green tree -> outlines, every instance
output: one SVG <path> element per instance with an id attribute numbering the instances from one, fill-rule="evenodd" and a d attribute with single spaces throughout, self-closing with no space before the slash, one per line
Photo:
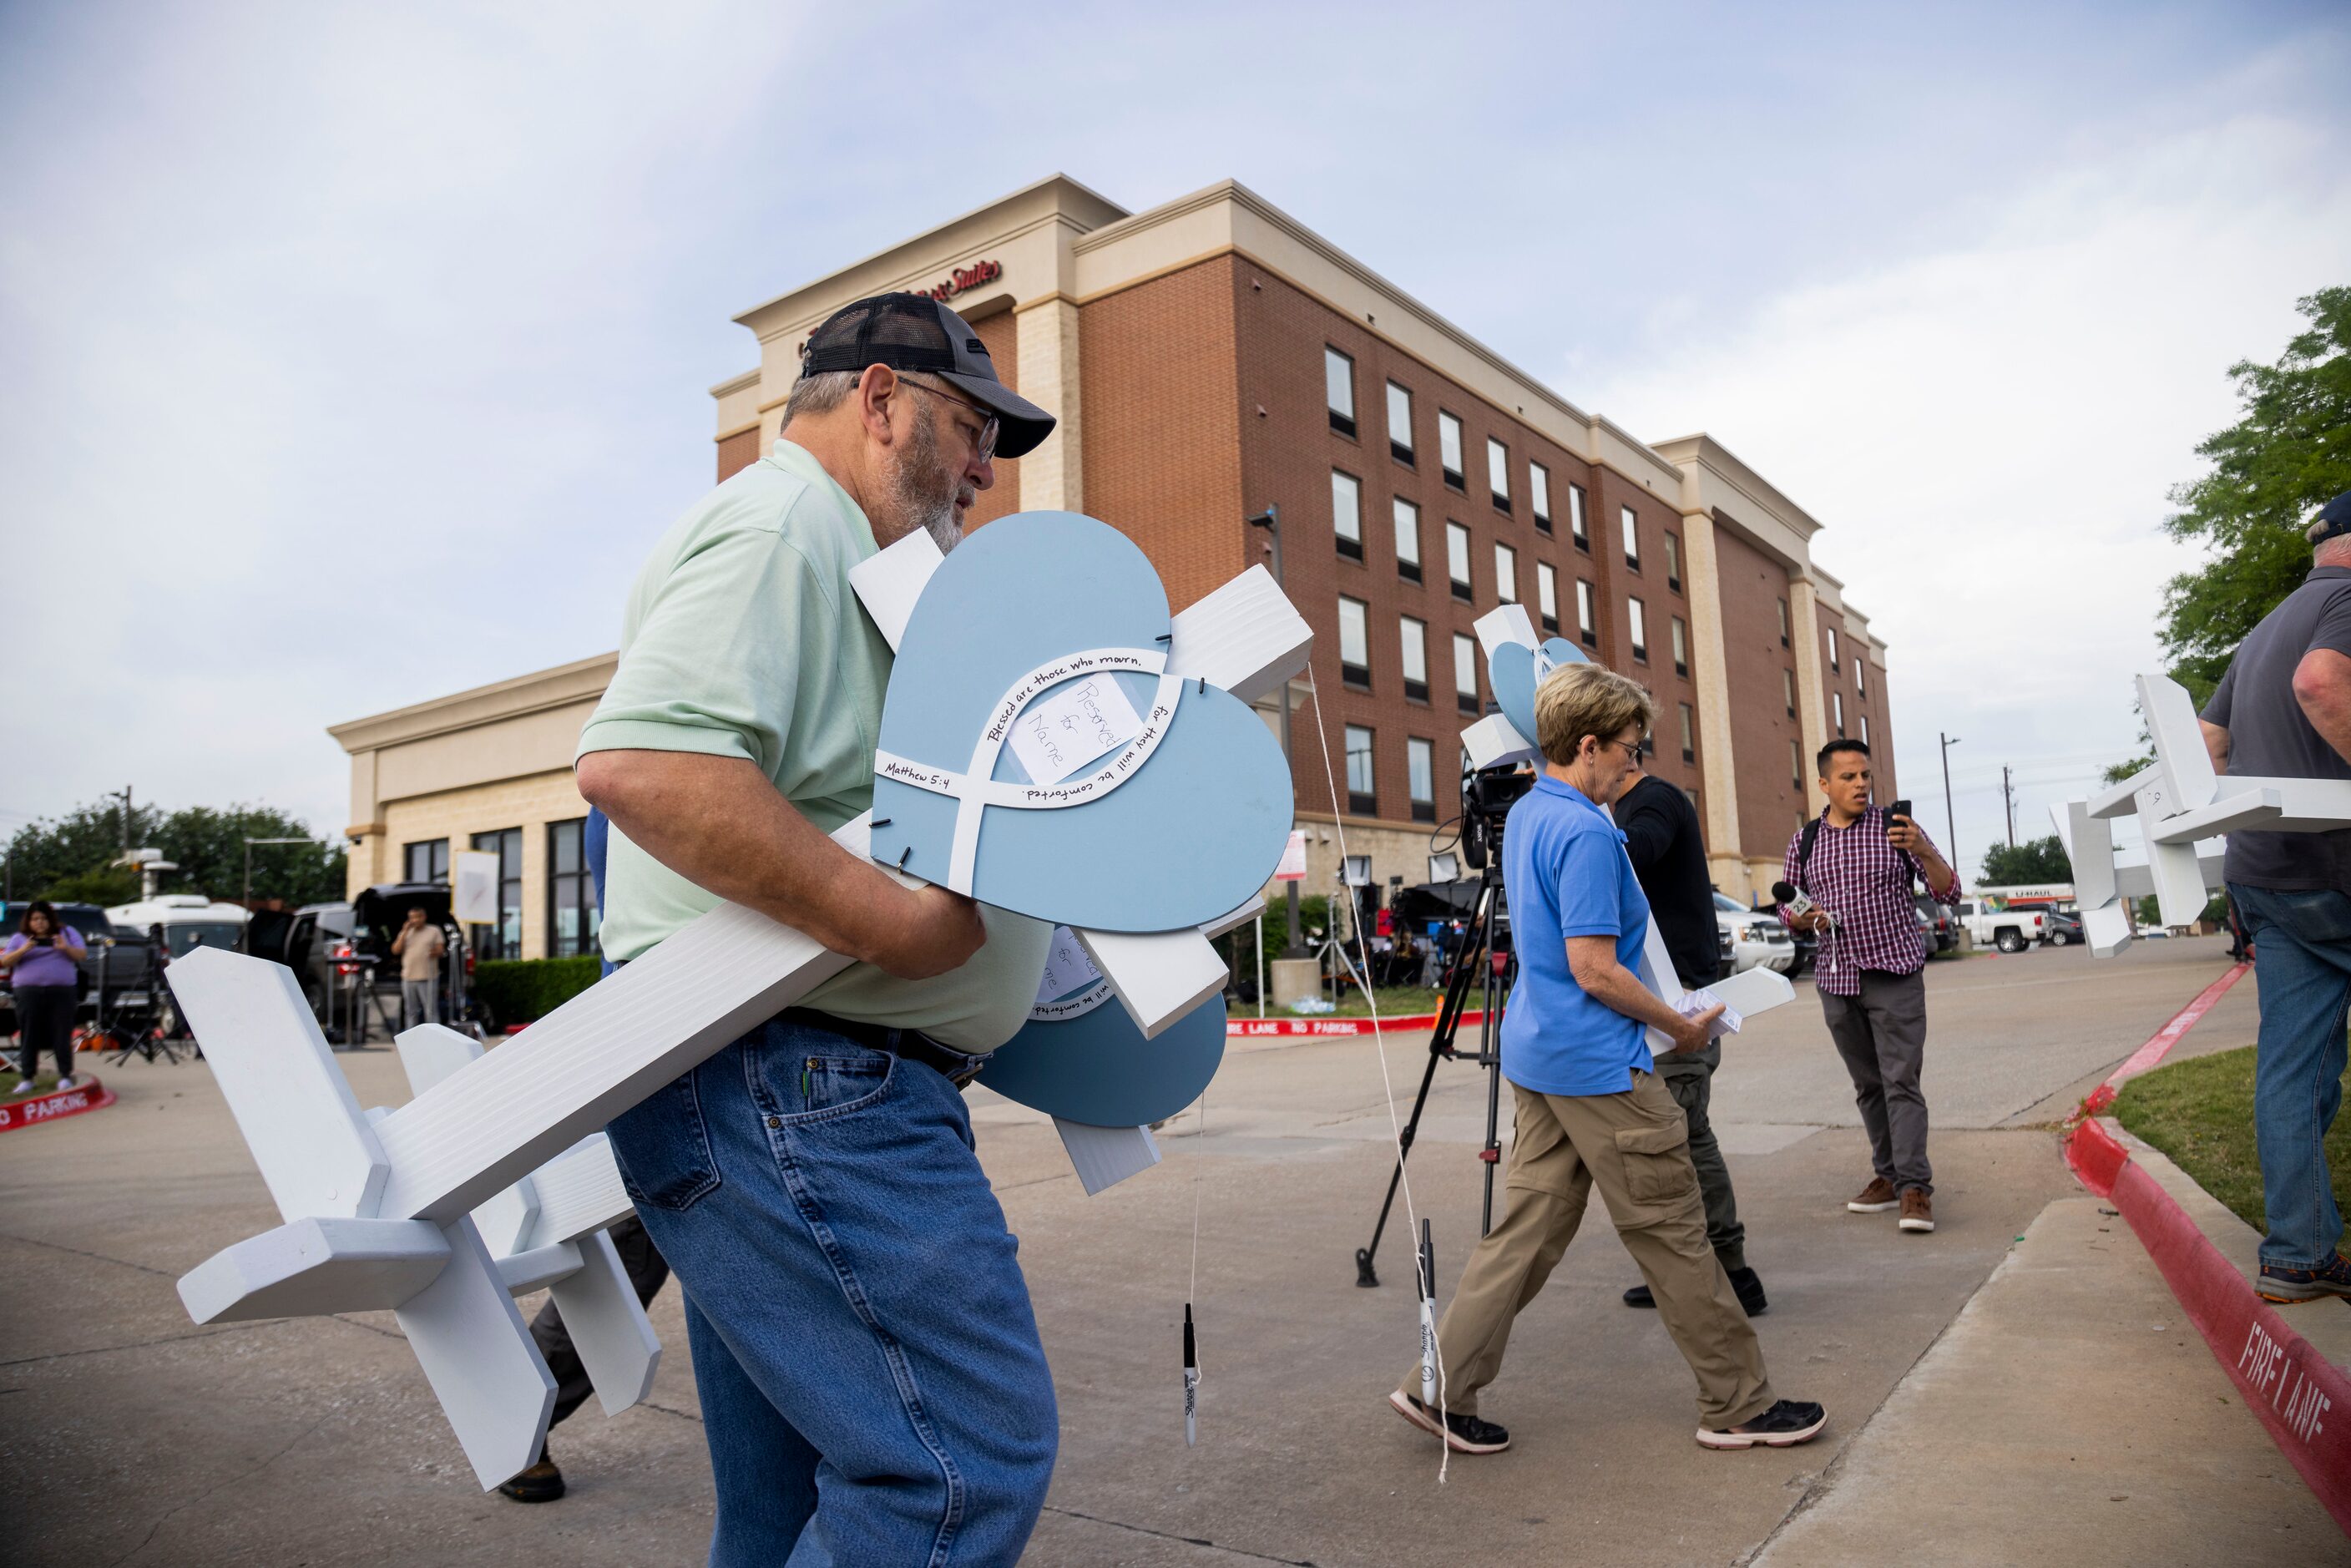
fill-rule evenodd
<path id="1" fill-rule="evenodd" d="M 2172 664 L 2172 672 L 2201 707 L 2238 645 L 2262 617 L 2301 583 L 2309 569 L 2309 548 L 2301 532 L 2311 510 L 2351 487 L 2351 287 L 2335 287 L 2296 301 L 2310 328 L 2292 340 L 2274 366 L 2241 361 L 2229 370 L 2244 406 L 2240 422 L 2210 436 L 2195 450 L 2214 465 L 2206 476 L 2174 487 L 2168 499 L 2180 509 L 2163 525 L 2172 538 L 2199 542 L 2210 553 L 2203 566 L 2173 578 L 2167 587 L 2158 637 Z"/>
<path id="2" fill-rule="evenodd" d="M 281 846 L 256 845 L 253 853 L 253 896 L 304 904 L 340 898 L 343 890 L 346 851 L 340 842 L 318 840 L 302 820 L 266 806 L 191 807 L 166 812 L 152 806 L 134 807 L 127 821 L 119 803 L 80 805 L 59 818 L 37 821 L 17 831 L 9 842 L 10 878 L 17 895 L 110 904 L 133 901 L 141 886 L 139 873 L 114 864 L 125 846 L 156 849 L 179 869 L 162 874 L 159 892 L 203 894 L 234 901 L 243 889 L 246 838 L 301 837 L 311 842 Z"/>
<path id="3" fill-rule="evenodd" d="M 1980 883 L 1994 887 L 2072 882 L 2073 872 L 2059 838 L 2053 834 L 2011 846 L 1995 843 L 1984 855 Z"/>

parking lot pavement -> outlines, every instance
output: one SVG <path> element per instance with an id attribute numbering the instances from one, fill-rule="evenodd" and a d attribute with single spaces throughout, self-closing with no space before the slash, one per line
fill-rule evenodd
<path id="1" fill-rule="evenodd" d="M 1755 1263 L 1772 1298 L 1758 1325 L 1779 1391 L 1829 1405 L 1828 1437 L 1804 1449 L 1716 1456 L 1696 1448 L 1692 1380 L 1655 1319 L 1617 1301 L 1635 1273 L 1598 1213 L 1519 1325 L 1508 1366 L 1481 1406 L 1518 1438 L 1506 1456 L 1457 1459 L 1440 1487 L 1437 1448 L 1382 1403 L 1417 1346 L 1403 1220 L 1383 1243 L 1383 1288 L 1357 1290 L 1352 1255 L 1366 1238 L 1391 1159 L 1378 1062 L 1370 1040 L 1236 1043 L 1206 1107 L 1163 1128 L 1164 1164 L 1094 1199 L 1084 1198 L 1043 1119 L 976 1092 L 981 1153 L 1018 1233 L 1061 1400 L 1062 1460 L 1029 1561 L 1042 1563 L 1380 1563 L 1468 1552 L 1488 1563 L 1733 1563 L 1769 1539 L 2052 1200 L 2075 1195 L 2050 1134 L 2017 1118 L 2131 1051 L 2222 967 L 2218 951 L 2179 942 L 2094 967 L 2071 951 L 1938 965 L 1930 973 L 1938 1233 L 1920 1239 L 1841 1208 L 1867 1169 L 1848 1091 L 1807 993 L 1735 1041 L 1716 1092 Z M 526 1552 L 585 1564 L 697 1561 L 706 1537 L 710 1487 L 674 1288 L 653 1312 L 669 1351 L 650 1404 L 608 1421 L 591 1405 L 556 1436 L 572 1496 L 535 1510 L 479 1494 L 387 1314 L 198 1330 L 180 1312 L 172 1281 L 207 1254 L 277 1219 L 204 1066 L 107 1069 L 122 1102 L 110 1111 L 0 1138 L 0 1300 L 14 1332 L 0 1362 L 0 1460 L 13 1560 L 28 1563 L 511 1563 Z M 1413 1163 L 1415 1198 L 1436 1227 L 1440 1286 L 1448 1291 L 1478 1231 L 1484 1084 L 1474 1068 L 1445 1064 Z M 1183 1446 L 1177 1354 L 1196 1214 L 1201 1444 Z M 405 1098 L 390 1051 L 342 1057 L 364 1104 Z M 1417 1083 L 1426 1036 L 1383 1040 L 1400 1101 Z M 2249 1416 L 2238 1438 L 2267 1446 Z"/>

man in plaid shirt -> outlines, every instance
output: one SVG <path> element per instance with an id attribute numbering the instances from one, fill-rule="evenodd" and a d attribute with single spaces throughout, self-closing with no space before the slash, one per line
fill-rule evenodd
<path id="1" fill-rule="evenodd" d="M 1858 1107 L 1871 1144 L 1875 1179 L 1845 1207 L 1854 1213 L 1877 1213 L 1898 1207 L 1900 1230 L 1932 1232 L 1931 1171 L 1927 1151 L 1928 1115 L 1920 1083 L 1926 1030 L 1923 968 L 1928 952 L 1911 891 L 1914 876 L 1940 902 L 1959 897 L 1959 876 L 1910 818 L 1894 818 L 1870 801 L 1872 777 L 1867 744 L 1841 737 L 1821 748 L 1817 760 L 1827 809 L 1790 841 L 1782 876 L 1819 906 L 1800 916 L 1781 906 L 1782 923 L 1817 936 L 1816 984 L 1830 1032 L 1855 1087 Z"/>

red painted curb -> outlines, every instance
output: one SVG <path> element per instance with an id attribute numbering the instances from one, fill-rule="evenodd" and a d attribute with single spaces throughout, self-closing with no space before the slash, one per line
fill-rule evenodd
<path id="1" fill-rule="evenodd" d="M 2220 998 L 2252 967 L 2249 962 L 2240 961 L 2205 988 L 2084 1100 L 2075 1117 L 2096 1115 L 2112 1103 L 2121 1084 L 2158 1066 L 2181 1037 L 2208 1013 Z"/>
<path id="2" fill-rule="evenodd" d="M 117 1098 L 97 1078 L 85 1076 L 75 1088 L 7 1102 L 0 1102 L 0 1132 L 11 1131 L 113 1105 Z"/>
<path id="3" fill-rule="evenodd" d="M 2351 1534 L 2351 1379 L 2290 1328 L 2277 1309 L 2262 1299 L 2159 1183 L 2131 1161 L 2128 1152 L 2100 1121 L 2083 1120 L 2067 1141 L 2067 1160 L 2093 1192 L 2108 1198 L 2130 1224 L 2191 1321 L 2251 1408 L 2341 1528 Z"/>
<path id="4" fill-rule="evenodd" d="M 1364 1034 L 1434 1030 L 1439 1015 L 1427 1014 L 1380 1019 L 1375 1025 L 1371 1018 L 1306 1017 L 1302 1018 L 1228 1019 L 1228 1038 L 1257 1038 L 1284 1036 L 1355 1036 Z M 1485 1015 L 1482 1009 L 1463 1011 L 1458 1021 L 1464 1025 L 1482 1024 Z"/>

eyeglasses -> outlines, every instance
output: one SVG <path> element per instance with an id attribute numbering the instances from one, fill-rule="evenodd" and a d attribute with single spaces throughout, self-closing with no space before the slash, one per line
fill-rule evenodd
<path id="1" fill-rule="evenodd" d="M 901 384 L 969 411 L 982 419 L 981 428 L 974 444 L 977 459 L 983 464 L 991 460 L 1000 432 L 1000 421 L 997 415 L 966 400 L 954 397 L 901 375 L 898 379 Z"/>
<path id="2" fill-rule="evenodd" d="M 1594 736 L 1596 747 L 1616 747 L 1625 750 L 1631 761 L 1637 763 L 1643 754 L 1643 746 L 1641 742 L 1626 743 L 1617 739 L 1602 737 Z"/>

